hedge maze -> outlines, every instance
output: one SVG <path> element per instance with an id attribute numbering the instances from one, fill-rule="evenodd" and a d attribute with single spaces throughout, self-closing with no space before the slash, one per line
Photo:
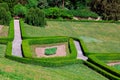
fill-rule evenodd
<path id="1" fill-rule="evenodd" d="M 27 64 L 31 64 L 45 66 L 54 67 L 66 65 L 75 64 L 83 63 L 105 76 L 111 80 L 120 80 L 120 71 L 112 67 L 107 65 L 104 61 L 109 60 L 113 61 L 116 60 L 120 60 L 120 58 L 119 53 L 91 53 L 88 51 L 86 46 L 83 40 L 75 38 L 68 37 L 64 36 L 45 37 L 29 37 L 25 36 L 23 21 L 21 20 L 20 19 L 20 24 L 22 36 L 23 41 L 22 42 L 22 46 L 21 44 L 23 54 L 23 58 L 18 57 L 14 56 L 12 56 L 12 41 L 14 37 L 14 33 L 13 26 L 14 28 L 13 21 L 11 21 L 9 30 L 9 34 L 7 38 L 0 38 L 0 43 L 8 44 L 7 45 L 6 52 L 5 57 L 6 57 L 13 60 Z M 36 57 L 33 57 L 33 53 L 30 46 L 33 45 L 37 45 L 52 44 L 59 43 L 63 43 L 66 42 L 68 43 L 69 54 L 65 56 L 57 57 L 47 57 L 49 58 L 44 57 L 40 58 Z M 77 51 L 75 47 L 74 40 L 76 40 L 80 41 L 83 51 L 88 58 L 89 58 L 88 61 L 84 61 L 76 59 L 77 55 Z"/>

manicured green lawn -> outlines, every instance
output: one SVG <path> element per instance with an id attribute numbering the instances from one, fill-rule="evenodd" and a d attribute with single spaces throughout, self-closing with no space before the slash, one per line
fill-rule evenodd
<path id="1" fill-rule="evenodd" d="M 3 58 L 5 51 L 5 45 L 0 45 L 0 55 L 1 53 L 0 58 L 0 79 L 3 80 L 109 80 L 107 79 L 101 75 L 92 70 L 83 64 L 77 64 L 66 66 L 53 68 L 51 67 L 44 67 L 35 65 L 25 64 L 10 60 L 4 57 Z"/>
<path id="2" fill-rule="evenodd" d="M 25 24 L 25 28 L 26 36 L 32 37 L 55 36 L 67 36 L 80 38 L 84 40 L 85 44 L 86 44 L 89 51 L 89 52 L 104 53 L 120 53 L 120 34 L 119 36 L 120 32 L 120 24 L 112 23 L 105 23 L 89 22 L 73 22 L 67 21 L 63 22 L 57 21 L 47 21 L 47 26 L 44 28 L 36 27 Z"/>
<path id="3" fill-rule="evenodd" d="M 10 80 L 24 80 L 22 79 L 27 80 L 70 80 L 68 79 L 73 80 L 109 80 L 99 74 L 90 69 L 84 65 L 82 64 L 71 65 L 62 67 L 54 68 L 46 67 L 31 65 L 23 64 L 13 61 L 3 58 L 1 59 L 0 60 L 0 80 L 2 75 L 3 80 L 6 78 L 10 78 Z"/>

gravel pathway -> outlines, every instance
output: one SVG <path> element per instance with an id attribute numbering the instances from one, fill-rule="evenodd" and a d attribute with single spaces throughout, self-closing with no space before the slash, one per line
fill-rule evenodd
<path id="1" fill-rule="evenodd" d="M 14 39 L 12 43 L 12 54 L 13 56 L 22 57 L 21 44 L 22 42 L 20 29 L 19 22 L 19 20 L 14 20 Z"/>
<path id="2" fill-rule="evenodd" d="M 83 55 L 83 51 L 82 51 L 80 43 L 78 41 L 74 40 L 74 43 L 76 47 L 78 55 L 77 54 L 77 59 L 87 60 L 89 58 Z"/>

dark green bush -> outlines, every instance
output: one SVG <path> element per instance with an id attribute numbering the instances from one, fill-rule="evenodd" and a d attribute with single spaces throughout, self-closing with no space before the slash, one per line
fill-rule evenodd
<path id="1" fill-rule="evenodd" d="M 51 7 L 53 8 L 44 9 L 45 14 L 47 18 L 54 18 L 52 19 L 65 18 L 72 19 L 73 15 L 72 17 L 72 14 L 69 13 L 68 10 L 63 9 L 56 7 Z"/>
<path id="2" fill-rule="evenodd" d="M 7 10 L 5 11 L 9 11 L 9 8 L 7 3 L 0 3 L 0 9 L 1 7 L 5 9 Z"/>
<path id="3" fill-rule="evenodd" d="M 73 16 L 75 16 L 85 18 L 92 17 L 93 18 L 97 18 L 98 17 L 98 13 L 97 15 L 96 13 L 89 10 L 90 9 L 85 8 L 85 9 L 72 10 L 67 11 L 71 14 L 73 14 Z"/>
<path id="4" fill-rule="evenodd" d="M 21 17 L 25 17 L 25 15 L 27 11 L 26 7 L 25 7 L 20 4 L 18 4 L 14 6 L 14 15 L 17 16 Z"/>
<path id="5" fill-rule="evenodd" d="M 11 13 L 4 8 L 2 7 L 0 7 L 0 24 L 5 25 L 9 25 L 11 18 Z"/>
<path id="6" fill-rule="evenodd" d="M 45 49 L 45 53 L 43 54 L 47 55 L 51 55 L 56 54 L 56 52 L 57 48 L 55 47 L 56 48 L 51 48 Z"/>
<path id="7" fill-rule="evenodd" d="M 26 15 L 25 20 L 26 23 L 34 26 L 38 26 L 42 27 L 45 26 L 46 22 L 45 19 L 45 15 L 43 11 L 37 8 L 33 9 L 35 8 L 31 8 Z"/>

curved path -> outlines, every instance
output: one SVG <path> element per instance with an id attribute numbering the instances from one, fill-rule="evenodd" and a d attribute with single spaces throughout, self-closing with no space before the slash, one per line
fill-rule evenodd
<path id="1" fill-rule="evenodd" d="M 14 39 L 12 43 L 12 55 L 15 56 L 20 57 L 24 57 L 22 56 L 21 43 L 22 43 L 21 34 L 19 23 L 19 20 L 14 20 Z"/>
<path id="2" fill-rule="evenodd" d="M 77 54 L 77 59 L 81 59 L 86 61 L 88 58 L 89 57 L 84 56 L 83 51 L 82 51 L 80 43 L 78 41 L 74 40 L 74 43 L 76 47 L 78 55 Z"/>

